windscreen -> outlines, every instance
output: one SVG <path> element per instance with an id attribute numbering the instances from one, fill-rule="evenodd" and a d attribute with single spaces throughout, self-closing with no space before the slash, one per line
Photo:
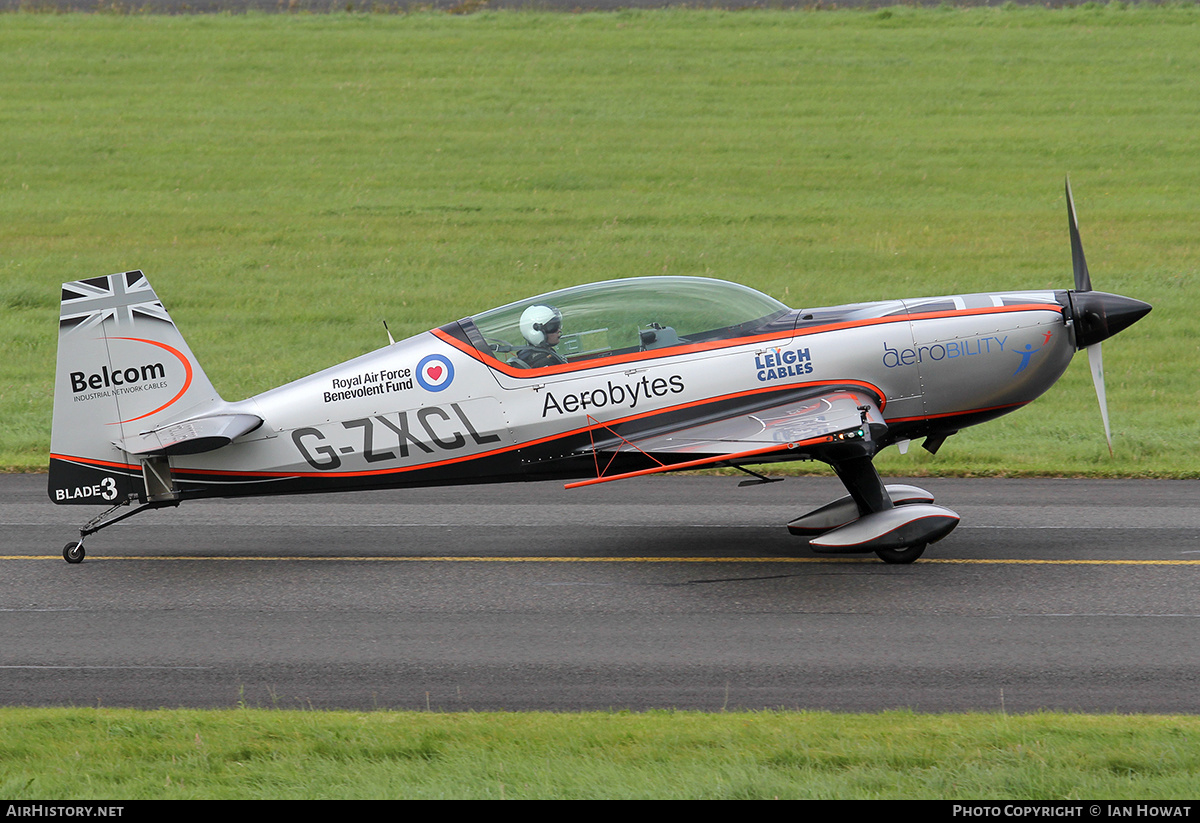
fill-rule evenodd
<path id="1" fill-rule="evenodd" d="M 567 362 L 633 352 L 746 336 L 789 310 L 784 304 L 754 289 L 721 280 L 681 277 L 653 277 L 608 281 L 580 286 L 544 294 L 481 313 L 468 319 L 482 337 L 481 349 L 503 362 L 513 362 L 522 349 L 532 345 L 548 345 L 535 329 L 522 328 L 521 317 L 549 316 L 545 311 L 528 312 L 531 307 L 545 307 L 561 313 L 561 329 L 554 351 Z"/>

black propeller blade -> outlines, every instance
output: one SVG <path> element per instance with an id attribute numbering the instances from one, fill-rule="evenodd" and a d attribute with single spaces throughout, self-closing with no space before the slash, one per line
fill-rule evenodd
<path id="1" fill-rule="evenodd" d="M 1069 219 L 1069 227 L 1071 243 L 1075 290 L 1081 292 L 1092 291 L 1092 286 L 1082 246 L 1069 178 L 1067 178 L 1065 188 Z"/>

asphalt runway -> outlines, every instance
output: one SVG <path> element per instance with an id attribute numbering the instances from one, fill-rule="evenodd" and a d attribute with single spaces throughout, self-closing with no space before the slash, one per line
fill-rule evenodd
<path id="1" fill-rule="evenodd" d="M 787 519 L 842 494 L 835 479 L 796 479 L 743 489 L 736 478 L 653 477 L 570 491 L 549 483 L 233 501 L 199 501 L 139 516 L 88 538 L 88 560 L 69 567 L 60 550 L 95 509 L 51 505 L 41 476 L 0 476 L 0 704 L 17 705 L 493 710 L 680 709 L 826 709 L 831 710 L 1200 712 L 1200 540 L 1199 481 L 917 480 L 963 516 L 963 524 L 913 566 L 817 557 L 781 526 Z"/>

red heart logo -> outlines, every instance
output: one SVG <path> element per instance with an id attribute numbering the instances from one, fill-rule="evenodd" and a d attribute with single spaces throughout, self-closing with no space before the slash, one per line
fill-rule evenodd
<path id="1" fill-rule="evenodd" d="M 436 381 L 439 379 L 443 371 L 442 366 L 432 366 L 427 369 L 427 374 L 431 380 Z"/>

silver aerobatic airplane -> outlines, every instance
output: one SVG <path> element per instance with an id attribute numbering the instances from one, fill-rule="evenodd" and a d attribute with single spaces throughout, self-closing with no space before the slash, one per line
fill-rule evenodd
<path id="1" fill-rule="evenodd" d="M 584 285 L 544 294 L 466 317 L 237 403 L 220 398 L 142 272 L 132 271 L 63 284 L 48 493 L 55 504 L 108 504 L 62 552 L 70 564 L 84 560 L 83 538 L 143 510 L 178 505 L 185 499 L 551 479 L 573 480 L 567 488 L 681 469 L 815 459 L 831 465 L 849 494 L 787 524 L 820 553 L 874 553 L 888 563 L 910 563 L 957 525 L 959 517 L 916 486 L 883 484 L 872 462 L 882 448 L 920 438 L 931 453 L 958 431 L 1028 405 L 1057 381 L 1076 351 L 1087 348 L 1108 434 L 1099 343 L 1143 317 L 1152 307 L 1135 299 L 1092 291 L 1068 184 L 1067 198 L 1075 289 L 958 295 L 795 310 L 751 288 L 718 280 L 684 277 L 629 278 Z"/>

